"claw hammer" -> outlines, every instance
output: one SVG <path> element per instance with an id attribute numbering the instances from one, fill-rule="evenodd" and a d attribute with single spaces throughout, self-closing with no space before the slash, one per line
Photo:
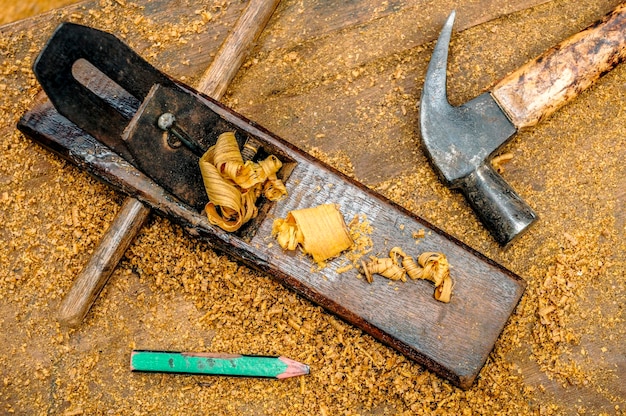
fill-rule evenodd
<path id="1" fill-rule="evenodd" d="M 136 199 L 127 197 L 116 217 L 107 230 L 95 251 L 72 285 L 62 302 L 58 314 L 59 323 L 69 327 L 76 327 L 82 322 L 120 260 L 147 219 L 150 209 Z M 203 75 L 198 84 L 198 90 L 217 100 L 221 98 L 243 62 L 252 46 L 270 19 L 280 0 L 251 0 L 222 45 L 210 66 Z"/>
<path id="2" fill-rule="evenodd" d="M 446 75 L 448 50 L 455 14 L 451 13 L 442 30 L 429 63 L 420 103 L 420 122 L 422 141 L 432 163 L 442 179 L 448 186 L 459 189 L 497 242 L 505 246 L 526 230 L 538 218 L 531 207 L 527 205 L 490 165 L 490 158 L 520 129 L 535 126 L 626 58 L 626 2 L 595 24 L 559 44 L 505 77 L 491 90 L 462 105 L 454 107 L 447 102 Z"/>

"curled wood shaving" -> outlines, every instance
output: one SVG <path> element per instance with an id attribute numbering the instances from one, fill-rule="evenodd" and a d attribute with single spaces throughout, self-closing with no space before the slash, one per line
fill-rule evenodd
<path id="1" fill-rule="evenodd" d="M 366 277 L 367 281 L 371 283 L 373 274 L 379 274 L 392 280 L 399 280 L 406 281 L 405 273 L 412 279 L 423 279 L 431 281 L 435 284 L 435 291 L 434 296 L 436 300 L 447 303 L 450 301 L 453 284 L 449 271 L 449 265 L 447 259 L 444 254 L 433 252 L 425 252 L 420 255 L 417 262 L 411 257 L 406 254 L 400 247 L 395 247 L 390 250 L 390 258 L 381 258 L 371 257 L 369 262 L 362 262 L 363 271 Z"/>
<path id="2" fill-rule="evenodd" d="M 272 155 L 258 162 L 244 161 L 233 132 L 227 132 L 220 135 L 215 145 L 210 148 L 201 158 L 199 163 L 206 192 L 209 198 L 209 202 L 205 208 L 209 222 L 229 232 L 234 232 L 251 219 L 255 218 L 258 212 L 256 202 L 260 195 L 264 195 L 269 201 L 276 201 L 283 197 L 287 192 L 283 182 L 275 176 L 283 165 L 278 158 Z"/>
<path id="3" fill-rule="evenodd" d="M 493 158 L 491 162 L 492 167 L 496 170 L 497 173 L 502 174 L 505 170 L 504 166 L 503 165 L 511 161 L 514 155 L 510 152 L 506 152 Z"/>
<path id="4" fill-rule="evenodd" d="M 319 264 L 338 255 L 352 246 L 353 242 L 340 211 L 336 204 L 325 204 L 320 206 L 290 211 L 285 219 L 275 219 L 271 235 L 275 236 L 280 246 L 287 250 L 295 250 L 298 245 L 304 253 L 312 255 L 313 259 Z"/>
<path id="5" fill-rule="evenodd" d="M 406 271 L 401 267 L 391 258 L 378 258 L 371 256 L 369 262 L 361 262 L 366 279 L 370 284 L 373 281 L 372 274 L 379 274 L 391 280 L 395 281 L 400 280 L 406 283 Z"/>

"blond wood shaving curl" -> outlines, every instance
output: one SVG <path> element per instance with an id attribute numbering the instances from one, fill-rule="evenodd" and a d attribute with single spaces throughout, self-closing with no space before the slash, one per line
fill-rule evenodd
<path id="1" fill-rule="evenodd" d="M 431 281 L 435 284 L 435 291 L 434 296 L 436 300 L 446 303 L 450 301 L 453 284 L 449 271 L 449 265 L 446 257 L 442 253 L 430 252 L 422 253 L 418 258 L 417 262 L 410 256 L 409 256 L 399 247 L 395 247 L 390 250 L 390 257 L 381 259 L 374 257 L 367 263 L 363 262 L 363 271 L 368 282 L 372 283 L 372 274 L 379 274 L 390 279 L 406 281 L 404 277 L 405 272 L 412 279 L 423 279 Z"/>
<path id="2" fill-rule="evenodd" d="M 391 258 L 378 258 L 371 256 L 369 262 L 361 262 L 366 279 L 370 283 L 373 281 L 372 274 L 379 274 L 391 280 L 395 281 L 399 280 L 406 282 L 406 271 L 401 267 Z"/>
<path id="3" fill-rule="evenodd" d="M 257 163 L 243 160 L 235 136 L 234 132 L 227 132 L 220 135 L 215 145 L 210 148 L 201 158 L 199 163 L 206 192 L 209 198 L 209 202 L 205 209 L 210 222 L 229 232 L 237 231 L 243 224 L 256 217 L 258 211 L 256 205 L 257 198 L 262 194 L 271 201 L 276 201 L 283 197 L 287 192 L 283 182 L 275 175 L 282 166 L 279 159 L 272 155 Z"/>
<path id="4" fill-rule="evenodd" d="M 272 233 L 282 248 L 288 250 L 294 250 L 297 246 L 301 247 L 303 252 L 311 255 L 319 265 L 328 259 L 335 257 L 352 246 L 353 242 L 337 204 L 325 204 L 320 206 L 290 211 L 285 219 L 276 219 L 273 224 Z"/>
<path id="5" fill-rule="evenodd" d="M 504 173 L 505 170 L 504 165 L 512 160 L 514 156 L 511 152 L 507 152 L 492 158 L 491 163 L 492 167 L 496 170 L 496 172 L 500 174 Z"/>

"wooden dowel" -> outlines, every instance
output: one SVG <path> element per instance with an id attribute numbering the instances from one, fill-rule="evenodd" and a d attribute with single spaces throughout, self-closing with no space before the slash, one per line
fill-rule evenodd
<path id="1" fill-rule="evenodd" d="M 150 209 L 136 199 L 128 197 L 124 202 L 113 222 L 105 233 L 102 239 L 86 265 L 76 279 L 63 300 L 58 313 L 58 321 L 64 325 L 74 327 L 81 323 L 118 263 L 147 219 Z"/>
<path id="2" fill-rule="evenodd" d="M 114 221 L 106 232 L 91 258 L 76 279 L 61 304 L 58 316 L 59 323 L 73 328 L 81 323 L 126 250 L 142 227 L 150 211 L 150 209 L 134 198 L 128 197 Z M 248 5 L 225 40 L 211 64 L 198 83 L 198 90 L 217 100 L 222 97 L 258 37 L 270 19 L 280 0 L 250 0 Z"/>
<path id="3" fill-rule="evenodd" d="M 241 66 L 247 55 L 268 22 L 280 0 L 251 0 L 222 45 L 215 58 L 198 83 L 197 87 L 198 91 L 202 92 L 217 100 L 222 97 Z"/>

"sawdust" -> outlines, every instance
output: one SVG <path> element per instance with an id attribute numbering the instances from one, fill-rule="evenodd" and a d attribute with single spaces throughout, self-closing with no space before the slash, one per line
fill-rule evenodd
<path id="1" fill-rule="evenodd" d="M 42 44 L 37 33 L 49 33 L 55 25 L 43 24 L 30 31 L 1 35 L 0 160 L 0 265 L 0 333 L 9 335 L 0 344 L 0 410 L 17 414 L 376 414 L 623 414 L 626 404 L 624 345 L 625 244 L 624 113 L 626 67 L 619 66 L 593 89 L 533 130 L 521 133 L 505 150 L 515 155 L 503 175 L 541 215 L 540 223 L 506 252 L 497 248 L 460 196 L 441 186 L 417 145 L 415 104 L 432 44 L 390 56 L 372 48 L 373 61 L 360 61 L 357 67 L 334 65 L 318 76 L 316 62 L 308 60 L 306 43 L 295 56 L 288 46 L 254 56 L 233 87 L 228 102 L 266 127 L 299 144 L 317 148 L 315 155 L 362 181 L 519 274 L 528 282 L 528 289 L 472 389 L 462 391 L 272 281 L 195 241 L 169 222 L 154 215 L 125 256 L 82 328 L 68 331 L 57 326 L 54 317 L 60 301 L 119 207 L 122 197 L 18 134 L 13 127 L 39 89 L 29 69 Z M 448 86 L 453 104 L 464 102 L 534 55 L 597 18 L 601 2 L 558 0 L 454 35 Z M 58 16 L 119 33 L 160 68 L 179 78 L 186 72 L 189 83 L 203 71 L 167 57 L 178 48 L 194 49 L 195 33 L 228 23 L 235 5 L 224 2 L 201 2 L 176 24 L 164 25 L 150 19 L 146 10 L 129 1 L 105 1 Z M 131 348 L 171 349 L 284 355 L 311 365 L 311 376 L 282 381 L 133 374 L 127 368 Z M 247 85 L 273 88 L 283 75 L 291 86 L 264 96 Z M 347 131 L 366 149 L 357 151 L 336 132 Z M 293 75 L 271 73 L 280 61 L 294 68 Z M 278 13 L 302 7 L 298 1 L 285 1 Z M 271 107 L 271 118 L 256 105 Z"/>
<path id="2" fill-rule="evenodd" d="M 78 2 L 80 0 L 48 0 L 26 1 L 0 0 L 0 8 L 3 12 L 0 16 L 0 25 L 6 24 L 54 9 L 73 4 Z"/>

